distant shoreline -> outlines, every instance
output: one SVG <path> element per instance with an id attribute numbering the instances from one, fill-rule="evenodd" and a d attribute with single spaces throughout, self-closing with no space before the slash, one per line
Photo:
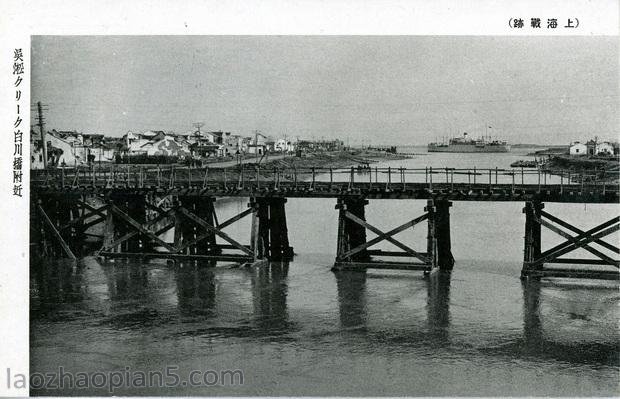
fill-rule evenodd
<path id="1" fill-rule="evenodd" d="M 385 152 L 368 150 L 351 150 L 347 151 L 306 153 L 302 157 L 290 156 L 271 160 L 269 159 L 259 164 L 261 168 L 277 167 L 280 168 L 342 168 L 355 166 L 383 161 L 407 159 L 411 156 L 396 153 L 394 154 Z M 227 167 L 227 169 L 235 169 L 237 165 Z M 250 165 L 256 165 L 256 163 L 247 163 Z"/>

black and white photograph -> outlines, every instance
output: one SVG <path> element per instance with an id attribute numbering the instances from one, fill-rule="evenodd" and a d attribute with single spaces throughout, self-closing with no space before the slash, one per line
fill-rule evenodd
<path id="1" fill-rule="evenodd" d="M 5 190 L 29 209 L 22 257 L 27 261 L 28 372 L 2 365 L 9 393 L 26 386 L 32 396 L 364 397 L 368 396 L 617 397 L 620 365 L 619 305 L 620 227 L 620 48 L 618 36 L 553 34 L 588 28 L 586 16 L 530 12 L 505 16 L 507 35 L 243 34 L 31 34 L 27 48 L 13 48 L 6 59 L 11 62 L 8 169 Z M 19 225 L 4 219 L 7 232 Z"/>

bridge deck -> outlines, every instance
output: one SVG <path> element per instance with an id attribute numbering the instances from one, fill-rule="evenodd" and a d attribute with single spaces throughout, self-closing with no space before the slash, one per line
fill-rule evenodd
<path id="1" fill-rule="evenodd" d="M 105 194 L 110 192 L 125 193 L 153 193 L 196 196 L 231 197 L 266 197 L 313 198 L 361 197 L 372 199 L 426 199 L 437 198 L 455 201 L 533 201 L 575 203 L 620 203 L 619 186 L 601 181 L 598 175 L 577 174 L 570 172 L 554 175 L 534 170 L 512 169 L 432 169 L 377 168 L 361 171 L 355 168 L 339 169 L 318 168 L 308 169 L 259 169 L 243 168 L 224 170 L 167 167 L 145 167 L 69 170 L 31 171 L 31 188 L 38 193 L 90 193 Z"/>

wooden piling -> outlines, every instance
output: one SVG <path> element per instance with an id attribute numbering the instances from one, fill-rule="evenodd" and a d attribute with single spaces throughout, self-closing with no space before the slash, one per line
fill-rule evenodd
<path id="1" fill-rule="evenodd" d="M 69 218 L 71 222 L 71 226 L 69 230 L 69 243 L 74 252 L 80 254 L 82 251 L 82 247 L 84 243 L 85 235 L 84 218 L 81 217 L 85 209 L 79 206 L 79 200 L 81 199 L 81 195 L 74 195 L 76 194 L 70 196 L 67 206 L 69 209 Z"/>
<path id="2" fill-rule="evenodd" d="M 431 199 L 427 200 L 427 205 L 424 210 L 428 213 L 427 226 L 427 254 L 429 262 L 429 266 L 432 268 L 436 268 L 438 264 L 437 249 L 436 230 L 435 226 L 436 222 L 434 201 Z"/>
<path id="3" fill-rule="evenodd" d="M 285 208 L 286 199 L 278 197 L 266 198 L 260 197 L 253 200 L 257 209 L 256 215 L 258 226 L 252 230 L 256 229 L 257 239 L 260 243 L 264 255 L 267 259 L 275 261 L 290 260 L 293 258 L 293 250 L 289 243 L 288 233 Z"/>
<path id="4" fill-rule="evenodd" d="M 215 209 L 215 203 L 216 199 L 212 197 L 200 198 L 196 197 L 196 203 L 195 207 L 197 212 L 197 215 L 212 225 L 217 227 L 218 225 L 217 217 Z M 197 254 L 206 254 L 213 255 L 221 253 L 216 241 L 216 235 L 210 231 L 206 238 L 203 239 L 197 243 Z"/>
<path id="5" fill-rule="evenodd" d="M 285 208 L 286 198 L 269 198 L 269 205 L 269 259 L 274 261 L 291 260 L 293 257 L 293 250 L 289 243 L 289 242 Z"/>
<path id="6" fill-rule="evenodd" d="M 451 250 L 450 217 L 449 209 L 452 205 L 452 201 L 442 200 L 434 200 L 435 210 L 434 214 L 435 220 L 434 226 L 435 228 L 435 237 L 437 244 L 437 266 L 443 271 L 452 271 L 454 264 L 454 259 Z"/>
<path id="7" fill-rule="evenodd" d="M 104 226 L 103 248 L 107 248 L 114 242 L 115 238 L 114 218 L 112 213 L 109 208 L 106 212 L 106 218 Z M 108 251 L 113 252 L 118 252 L 118 246 L 108 249 Z"/>
<path id="8" fill-rule="evenodd" d="M 139 194 L 135 194 L 127 197 L 127 215 L 139 223 L 144 225 L 146 222 L 146 199 L 144 195 Z M 128 248 L 130 252 L 145 250 L 150 244 L 149 240 L 143 234 L 138 234 L 133 238 L 128 240 Z"/>
<path id="9" fill-rule="evenodd" d="M 531 270 L 530 269 L 530 263 L 541 256 L 541 224 L 536 221 L 541 219 L 540 218 L 544 204 L 536 201 L 527 201 L 523 210 L 525 217 L 524 255 L 523 267 L 521 274 L 521 278 L 526 278 Z"/>
<path id="10" fill-rule="evenodd" d="M 250 248 L 253 254 L 254 262 L 264 258 L 264 246 L 262 238 L 260 234 L 260 230 L 259 205 L 257 201 L 252 198 L 249 205 L 253 210 L 252 214 L 251 229 L 251 233 Z"/>
<path id="11" fill-rule="evenodd" d="M 144 195 L 139 194 L 117 193 L 112 193 L 108 199 L 108 205 L 113 205 L 139 224 L 144 224 L 147 218 L 146 213 L 146 200 Z M 140 233 L 132 236 L 128 239 L 119 244 L 119 252 L 138 252 L 142 250 L 150 248 L 150 241 Z M 127 220 L 123 219 L 119 214 L 113 215 L 114 234 L 120 238 L 132 232 L 133 228 L 129 226 Z"/>
<path id="12" fill-rule="evenodd" d="M 364 244 L 366 241 L 366 230 L 364 227 L 349 221 L 345 226 L 345 232 L 348 236 L 351 247 L 355 247 Z M 363 220 L 366 220 L 365 215 L 365 207 L 369 202 L 366 200 L 359 200 L 355 199 L 353 200 L 347 200 L 347 209 L 349 212 Z M 367 260 L 370 258 L 365 250 L 353 256 L 354 260 Z"/>
<path id="13" fill-rule="evenodd" d="M 217 252 L 217 248 L 215 234 L 209 231 L 205 232 L 203 228 L 190 220 L 178 219 L 175 225 L 175 247 L 181 250 L 181 253 L 189 255 L 210 255 Z M 214 198 L 210 197 L 181 196 L 178 198 L 180 206 L 199 217 L 212 226 L 216 226 L 215 219 Z"/>
<path id="14" fill-rule="evenodd" d="M 352 255 L 346 259 L 341 256 L 351 249 L 357 247 L 366 243 L 366 228 L 354 222 L 345 216 L 345 213 L 348 212 L 360 219 L 365 221 L 365 207 L 368 203 L 366 199 L 348 198 L 339 198 L 336 207 L 339 211 L 339 220 L 337 250 L 337 263 L 344 261 L 369 261 L 370 257 L 366 249 Z"/>

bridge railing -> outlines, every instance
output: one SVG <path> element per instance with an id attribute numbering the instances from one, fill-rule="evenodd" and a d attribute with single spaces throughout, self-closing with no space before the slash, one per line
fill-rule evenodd
<path id="1" fill-rule="evenodd" d="M 582 172 L 567 170 L 548 171 L 539 169 L 515 168 L 460 168 L 438 167 L 412 168 L 366 166 L 339 168 L 322 167 L 286 168 L 243 164 L 232 168 L 197 167 L 173 165 L 115 165 L 49 169 L 31 171 L 31 184 L 37 186 L 74 187 L 78 186 L 97 187 L 112 187 L 117 186 L 162 188 L 181 187 L 194 188 L 243 189 L 280 188 L 313 189 L 317 187 L 329 187 L 340 189 L 370 188 L 375 189 L 404 189 L 422 185 L 428 189 L 470 186 L 478 188 L 508 187 L 514 190 L 525 187 L 542 189 L 551 188 L 578 187 L 583 190 L 599 189 L 604 190 L 618 190 L 618 183 L 609 183 L 610 178 L 618 181 L 619 171 Z"/>

